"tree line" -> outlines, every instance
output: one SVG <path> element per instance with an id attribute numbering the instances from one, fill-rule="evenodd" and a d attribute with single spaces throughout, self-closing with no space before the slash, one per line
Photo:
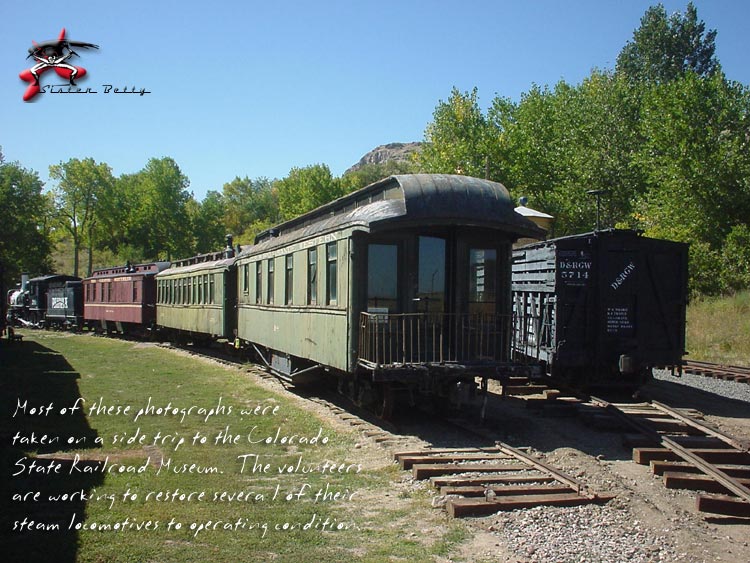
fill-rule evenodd
<path id="1" fill-rule="evenodd" d="M 595 70 L 577 86 L 561 81 L 551 87 L 533 86 L 517 103 L 497 95 L 485 112 L 479 106 L 477 89 L 465 93 L 454 89 L 448 99 L 438 103 L 426 132 L 427 144 L 418 159 L 421 168 L 428 171 L 486 176 L 504 183 L 516 197 L 527 196 L 530 206 L 555 216 L 555 236 L 593 230 L 598 206 L 590 191 L 601 192 L 603 226 L 643 229 L 646 235 L 690 243 L 690 287 L 694 293 L 713 294 L 750 288 L 750 89 L 726 77 L 715 55 L 715 30 L 706 30 L 691 2 L 684 13 L 667 14 L 662 4 L 649 8 L 611 70 Z"/>
<path id="2" fill-rule="evenodd" d="M 16 284 L 22 271 L 43 274 L 53 271 L 53 255 L 56 247 L 64 246 L 72 256 L 70 275 L 90 275 L 93 269 L 112 265 L 174 259 L 215 251 L 221 248 L 226 234 L 233 234 L 235 243 L 242 245 L 252 244 L 256 235 L 283 220 L 287 220 L 391 174 L 413 172 L 417 168 L 411 163 L 391 162 L 380 165 L 369 165 L 337 178 L 324 163 L 293 169 L 282 179 L 238 177 L 225 184 L 220 191 L 212 190 L 199 202 L 189 190 L 189 181 L 175 161 L 168 157 L 150 159 L 140 172 L 115 177 L 107 164 L 90 158 L 73 159 L 50 166 L 49 173 L 55 185 L 47 192 L 37 172 L 25 168 L 18 162 L 5 162 L 0 151 L 0 206 L 7 214 L 0 245 L 0 264 L 4 267 L 3 280 L 6 288 Z"/>
<path id="3" fill-rule="evenodd" d="M 601 191 L 602 226 L 637 228 L 652 236 L 691 243 L 691 291 L 711 295 L 750 287 L 750 90 L 726 77 L 715 55 L 715 30 L 707 30 L 691 2 L 684 13 L 667 14 L 662 4 L 648 8 L 629 42 L 621 50 L 614 69 L 595 69 L 579 84 L 535 85 L 517 101 L 496 95 L 485 111 L 480 107 L 478 89 L 462 92 L 454 88 L 446 100 L 440 100 L 426 129 L 423 150 L 410 162 L 372 164 L 336 178 L 325 163 L 292 168 L 284 179 L 237 177 L 198 202 L 189 190 L 189 181 L 172 158 L 151 158 L 139 172 L 114 177 L 109 165 L 89 159 L 73 159 L 49 167 L 54 187 L 46 193 L 37 173 L 0 159 L 0 205 L 8 214 L 0 249 L 6 284 L 15 283 L 21 271 L 50 272 L 54 245 L 66 240 L 73 255 L 73 275 L 88 274 L 96 266 L 182 257 L 219 249 L 224 235 L 231 232 L 239 244 L 251 244 L 257 233 L 391 174 L 414 172 L 457 173 L 493 179 L 508 187 L 514 197 L 527 196 L 530 206 L 555 216 L 554 236 L 593 230 L 597 204 L 589 192 Z"/>

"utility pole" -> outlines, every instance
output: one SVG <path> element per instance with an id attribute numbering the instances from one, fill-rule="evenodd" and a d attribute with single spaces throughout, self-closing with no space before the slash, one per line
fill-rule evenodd
<path id="1" fill-rule="evenodd" d="M 600 210 L 601 196 L 609 192 L 603 189 L 598 190 L 588 190 L 586 193 L 589 195 L 596 196 L 597 207 L 596 218 L 596 231 L 600 231 Z"/>

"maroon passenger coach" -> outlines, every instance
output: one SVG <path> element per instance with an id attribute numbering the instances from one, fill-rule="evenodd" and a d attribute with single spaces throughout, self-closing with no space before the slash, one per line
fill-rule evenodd
<path id="1" fill-rule="evenodd" d="M 129 265 L 93 271 L 93 276 L 83 279 L 84 311 L 84 320 L 89 328 L 109 332 L 129 333 L 147 330 L 156 324 L 156 286 L 155 275 L 170 266 L 170 262 L 155 262 L 145 264 Z"/>

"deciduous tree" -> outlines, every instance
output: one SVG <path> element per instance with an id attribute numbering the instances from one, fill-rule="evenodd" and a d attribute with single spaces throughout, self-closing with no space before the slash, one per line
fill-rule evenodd
<path id="1" fill-rule="evenodd" d="M 301 168 L 292 168 L 287 177 L 276 182 L 275 186 L 278 192 L 279 209 L 282 220 L 287 220 L 314 209 L 343 195 L 339 179 L 333 177 L 327 165 L 323 164 L 317 164 Z"/>
<path id="2" fill-rule="evenodd" d="M 53 191 L 56 211 L 61 225 L 72 237 L 74 257 L 74 275 L 79 276 L 79 252 L 83 243 L 88 247 L 88 262 L 87 273 L 91 274 L 95 229 L 98 218 L 98 199 L 112 186 L 113 178 L 109 166 L 104 163 L 97 163 L 91 158 L 80 160 L 75 158 L 66 162 L 50 166 L 50 177 L 59 183 Z"/>
<path id="3" fill-rule="evenodd" d="M 684 15 L 678 12 L 668 16 L 662 4 L 650 7 L 642 17 L 640 27 L 634 31 L 633 38 L 622 50 L 617 58 L 616 71 L 633 81 L 662 82 L 676 79 L 690 72 L 703 76 L 710 76 L 720 70 L 720 65 L 715 56 L 715 44 L 716 30 L 705 31 L 705 22 L 698 20 L 696 7 L 690 1 Z"/>
<path id="4" fill-rule="evenodd" d="M 36 172 L 24 168 L 18 163 L 5 163 L 0 151 L 0 207 L 3 211 L 4 218 L 0 240 L 0 262 L 3 267 L 4 287 L 12 287 L 19 281 L 21 272 L 28 272 L 32 274 L 43 274 L 51 271 L 51 246 L 48 220 L 52 211 L 49 205 L 49 199 L 42 194 L 43 184 Z"/>

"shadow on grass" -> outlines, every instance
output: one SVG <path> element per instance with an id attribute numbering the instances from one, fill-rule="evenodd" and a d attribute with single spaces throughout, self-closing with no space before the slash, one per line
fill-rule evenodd
<path id="1" fill-rule="evenodd" d="M 0 542 L 5 561 L 74 563 L 78 549 L 78 533 L 71 525 L 71 521 L 83 521 L 86 505 L 85 496 L 103 481 L 102 473 L 80 472 L 84 464 L 73 464 L 67 451 L 93 448 L 97 433 L 89 426 L 82 407 L 74 411 L 69 410 L 80 396 L 77 380 L 81 377 L 62 355 L 35 342 L 28 341 L 11 343 L 4 341 L 0 344 L 0 429 L 2 440 L 1 470 L 2 500 Z M 72 495 L 74 500 L 49 500 L 63 494 Z M 86 438 L 77 444 L 68 444 L 68 437 Z M 59 414 L 64 407 L 67 414 Z M 32 495 L 39 493 L 34 501 Z"/>

